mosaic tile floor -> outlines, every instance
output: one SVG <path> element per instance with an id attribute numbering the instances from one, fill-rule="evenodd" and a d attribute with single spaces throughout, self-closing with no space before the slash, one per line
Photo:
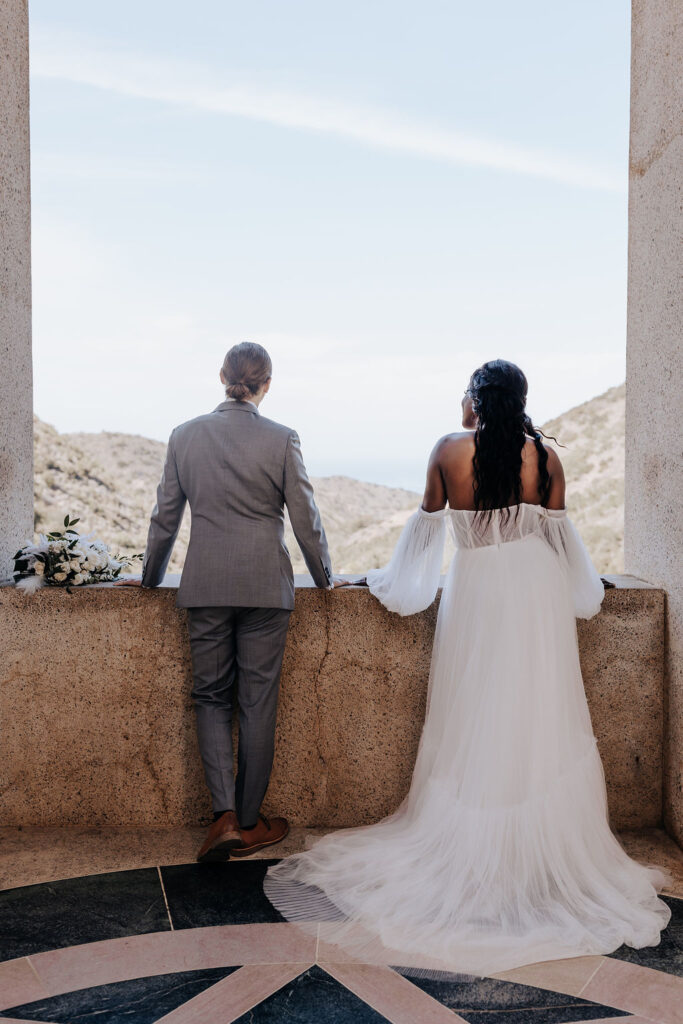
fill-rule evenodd
<path id="1" fill-rule="evenodd" d="M 0 1023 L 14 1021 L 62 1024 L 231 1024 L 379 1024 L 458 1024 L 564 1024 L 627 1021 L 631 1024 L 683 1024 L 683 899 L 666 895 L 673 917 L 658 947 L 638 951 L 623 947 L 608 957 L 584 957 L 531 965 L 488 978 L 459 983 L 408 978 L 391 969 L 351 963 L 325 944 L 284 922 L 263 896 L 261 884 L 270 859 L 256 859 L 219 864 L 182 863 L 101 871 L 0 890 Z M 47 870 L 33 850 L 34 878 Z M 26 863 L 17 868 L 25 879 Z"/>

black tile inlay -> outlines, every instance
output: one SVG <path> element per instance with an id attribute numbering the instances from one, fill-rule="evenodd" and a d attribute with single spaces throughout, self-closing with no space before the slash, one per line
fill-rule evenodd
<path id="1" fill-rule="evenodd" d="M 629 1016 L 626 1012 L 591 1002 L 584 999 L 510 982 L 487 978 L 466 982 L 438 981 L 407 976 L 411 982 L 445 1006 L 461 1015 L 472 1024 L 564 1024 L 568 1021 L 587 1021 L 605 1017 Z"/>
<path id="2" fill-rule="evenodd" d="M 157 869 L 141 869 L 81 877 L 21 887 L 0 892 L 0 961 L 42 951 L 105 939 L 170 929 Z"/>
<path id="3" fill-rule="evenodd" d="M 294 1024 L 386 1024 L 387 1019 L 369 1006 L 319 967 L 314 966 L 236 1020 L 234 1024 Z"/>
<path id="4" fill-rule="evenodd" d="M 0 1016 L 0 1022 L 5 1018 L 13 1018 L 75 1024 L 82 1022 L 102 1024 L 151 1024 L 239 968 L 229 967 L 155 976 L 84 989 L 6 1010 Z"/>
<path id="5" fill-rule="evenodd" d="M 640 949 L 623 946 L 610 955 L 616 958 L 675 975 L 683 978 L 683 900 L 670 897 L 659 897 L 672 909 L 672 916 L 668 926 L 662 933 L 659 945 Z"/>
<path id="6" fill-rule="evenodd" d="M 161 867 L 161 869 L 173 925 L 175 929 L 232 924 L 271 923 L 285 921 L 264 896 L 262 885 L 267 868 L 278 860 L 253 860 L 221 863 L 195 864 Z"/>

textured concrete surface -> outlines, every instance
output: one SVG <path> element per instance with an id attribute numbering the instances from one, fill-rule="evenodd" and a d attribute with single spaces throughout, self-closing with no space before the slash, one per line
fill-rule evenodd
<path id="1" fill-rule="evenodd" d="M 210 811 L 198 757 L 190 697 L 190 664 L 184 612 L 176 608 L 173 586 L 152 591 L 104 586 L 70 591 L 49 587 L 30 597 L 11 587 L 0 588 L 0 709 L 4 754 L 0 772 L 0 823 L 7 825 L 103 825 L 155 827 L 198 824 Z M 265 810 L 286 814 L 294 825 L 336 827 L 372 822 L 394 810 L 408 789 L 422 725 L 436 609 L 404 619 L 390 614 L 362 588 L 326 592 L 299 586 L 284 663 L 275 764 Z M 607 591 L 601 614 L 578 627 L 584 680 L 605 769 L 612 822 L 616 828 L 654 827 L 661 823 L 661 774 L 664 593 L 620 578 L 618 588 Z"/>
<path id="2" fill-rule="evenodd" d="M 192 863 L 206 836 L 206 826 L 183 826 L 166 829 L 74 826 L 70 827 L 0 826 L 0 890 L 25 885 L 85 875 L 166 865 Z M 331 830 L 294 827 L 282 842 L 252 854 L 250 859 L 263 859 L 285 857 L 305 850 L 320 836 Z M 659 853 L 659 863 L 670 864 L 671 854 L 663 861 L 657 829 L 634 833 L 649 856 Z M 683 896 L 683 854 L 680 854 L 680 883 Z"/>
<path id="3" fill-rule="evenodd" d="M 665 816 L 668 829 L 683 843 L 683 520 L 680 509 L 683 490 L 680 423 L 683 394 L 681 327 L 680 249 L 683 148 L 681 137 L 681 112 L 683 108 L 683 8 L 678 0 L 633 0 L 632 35 L 626 420 L 625 569 L 662 587 L 667 593 L 667 745 L 665 755 Z"/>
<path id="4" fill-rule="evenodd" d="M 29 109 L 28 30 L 27 0 L 0 0 L 0 365 L 0 546 L 0 580 L 9 578 L 13 567 L 12 556 L 33 532 L 33 419 L 32 396 L 30 232 Z"/>
<path id="5" fill-rule="evenodd" d="M 604 765 L 612 820 L 622 829 L 659 825 L 661 820 L 662 781 L 663 711 L 664 594 L 659 590 L 629 586 L 608 591 L 600 614 L 591 620 L 577 620 L 582 671 L 594 728 Z"/>

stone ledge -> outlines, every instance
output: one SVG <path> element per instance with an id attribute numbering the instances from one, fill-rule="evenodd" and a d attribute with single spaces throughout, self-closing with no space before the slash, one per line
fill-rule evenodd
<path id="1" fill-rule="evenodd" d="M 604 574 L 602 578 L 614 584 L 614 588 L 622 590 L 635 589 L 644 589 L 661 590 L 662 588 L 629 574 Z M 317 589 L 309 574 L 295 574 L 295 589 Z M 167 574 L 162 585 L 165 588 L 178 588 L 180 580 L 180 574 Z M 353 579 L 361 575 L 360 573 L 339 574 L 345 579 Z M 443 586 L 446 576 L 441 575 L 441 586 Z M 366 588 L 359 586 L 349 588 L 356 590 Z M 101 584 L 102 587 L 112 586 L 112 584 Z"/>
<path id="2" fill-rule="evenodd" d="M 662 588 L 631 575 L 627 574 L 615 575 L 605 574 L 603 578 L 614 584 L 614 588 L 622 590 L 635 589 L 642 589 L 661 590 Z M 91 584 L 83 588 L 49 588 L 52 593 L 67 592 L 72 593 L 76 590 L 83 592 L 92 592 L 107 589 L 116 589 L 121 590 L 125 588 L 118 588 L 112 583 L 102 583 L 98 584 Z M 317 589 L 310 575 L 306 574 L 294 574 L 295 590 Z M 169 589 L 177 590 L 180 582 L 180 574 L 167 574 L 162 583 L 156 590 L 161 591 Z M 0 582 L 0 589 L 13 587 L 12 581 L 5 580 Z M 360 573 L 340 574 L 344 579 L 355 579 Z M 364 586 L 354 586 L 343 589 L 358 590 L 365 590 Z M 441 575 L 441 587 L 445 579 L 445 575 Z M 155 591 L 146 588 L 151 592 Z"/>
<path id="3" fill-rule="evenodd" d="M 120 587 L 46 588 L 31 597 L 8 587 L 0 589 L 0 708 L 5 756 L 0 771 L 0 822 L 6 825 L 57 825 L 176 826 L 196 823 L 210 812 L 196 747 L 190 698 L 191 674 L 184 611 L 175 607 L 175 579 L 156 591 Z M 394 809 L 407 791 L 422 724 L 437 605 L 408 619 L 389 614 L 363 587 L 324 592 L 300 577 L 283 670 L 275 765 L 265 809 L 285 814 L 300 827 L 333 827 L 370 823 Z M 611 817 L 617 829 L 655 827 L 661 823 L 663 700 L 664 591 L 626 576 L 607 592 L 600 615 L 577 623 L 584 681 L 606 774 Z"/>

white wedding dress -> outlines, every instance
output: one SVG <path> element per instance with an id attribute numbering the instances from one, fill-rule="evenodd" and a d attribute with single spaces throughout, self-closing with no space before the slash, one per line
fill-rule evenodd
<path id="1" fill-rule="evenodd" d="M 286 918 L 312 930 L 322 920 L 320 935 L 356 958 L 422 972 L 480 976 L 543 960 L 611 952 L 624 943 L 637 948 L 657 944 L 671 912 L 657 894 L 669 879 L 664 870 L 632 861 L 609 829 L 603 769 L 592 728 L 580 670 L 575 617 L 588 618 L 598 613 L 605 589 L 567 513 L 525 504 L 494 511 L 488 525 L 480 525 L 475 512 L 448 509 L 430 514 L 419 508 L 407 523 L 388 566 L 368 574 L 369 589 L 390 610 L 406 616 L 424 609 L 436 598 L 447 526 L 457 544 L 442 594 L 434 642 L 426 717 L 409 794 L 394 814 L 375 825 L 330 833 L 305 852 L 269 868 L 264 885 L 268 898 Z"/>

